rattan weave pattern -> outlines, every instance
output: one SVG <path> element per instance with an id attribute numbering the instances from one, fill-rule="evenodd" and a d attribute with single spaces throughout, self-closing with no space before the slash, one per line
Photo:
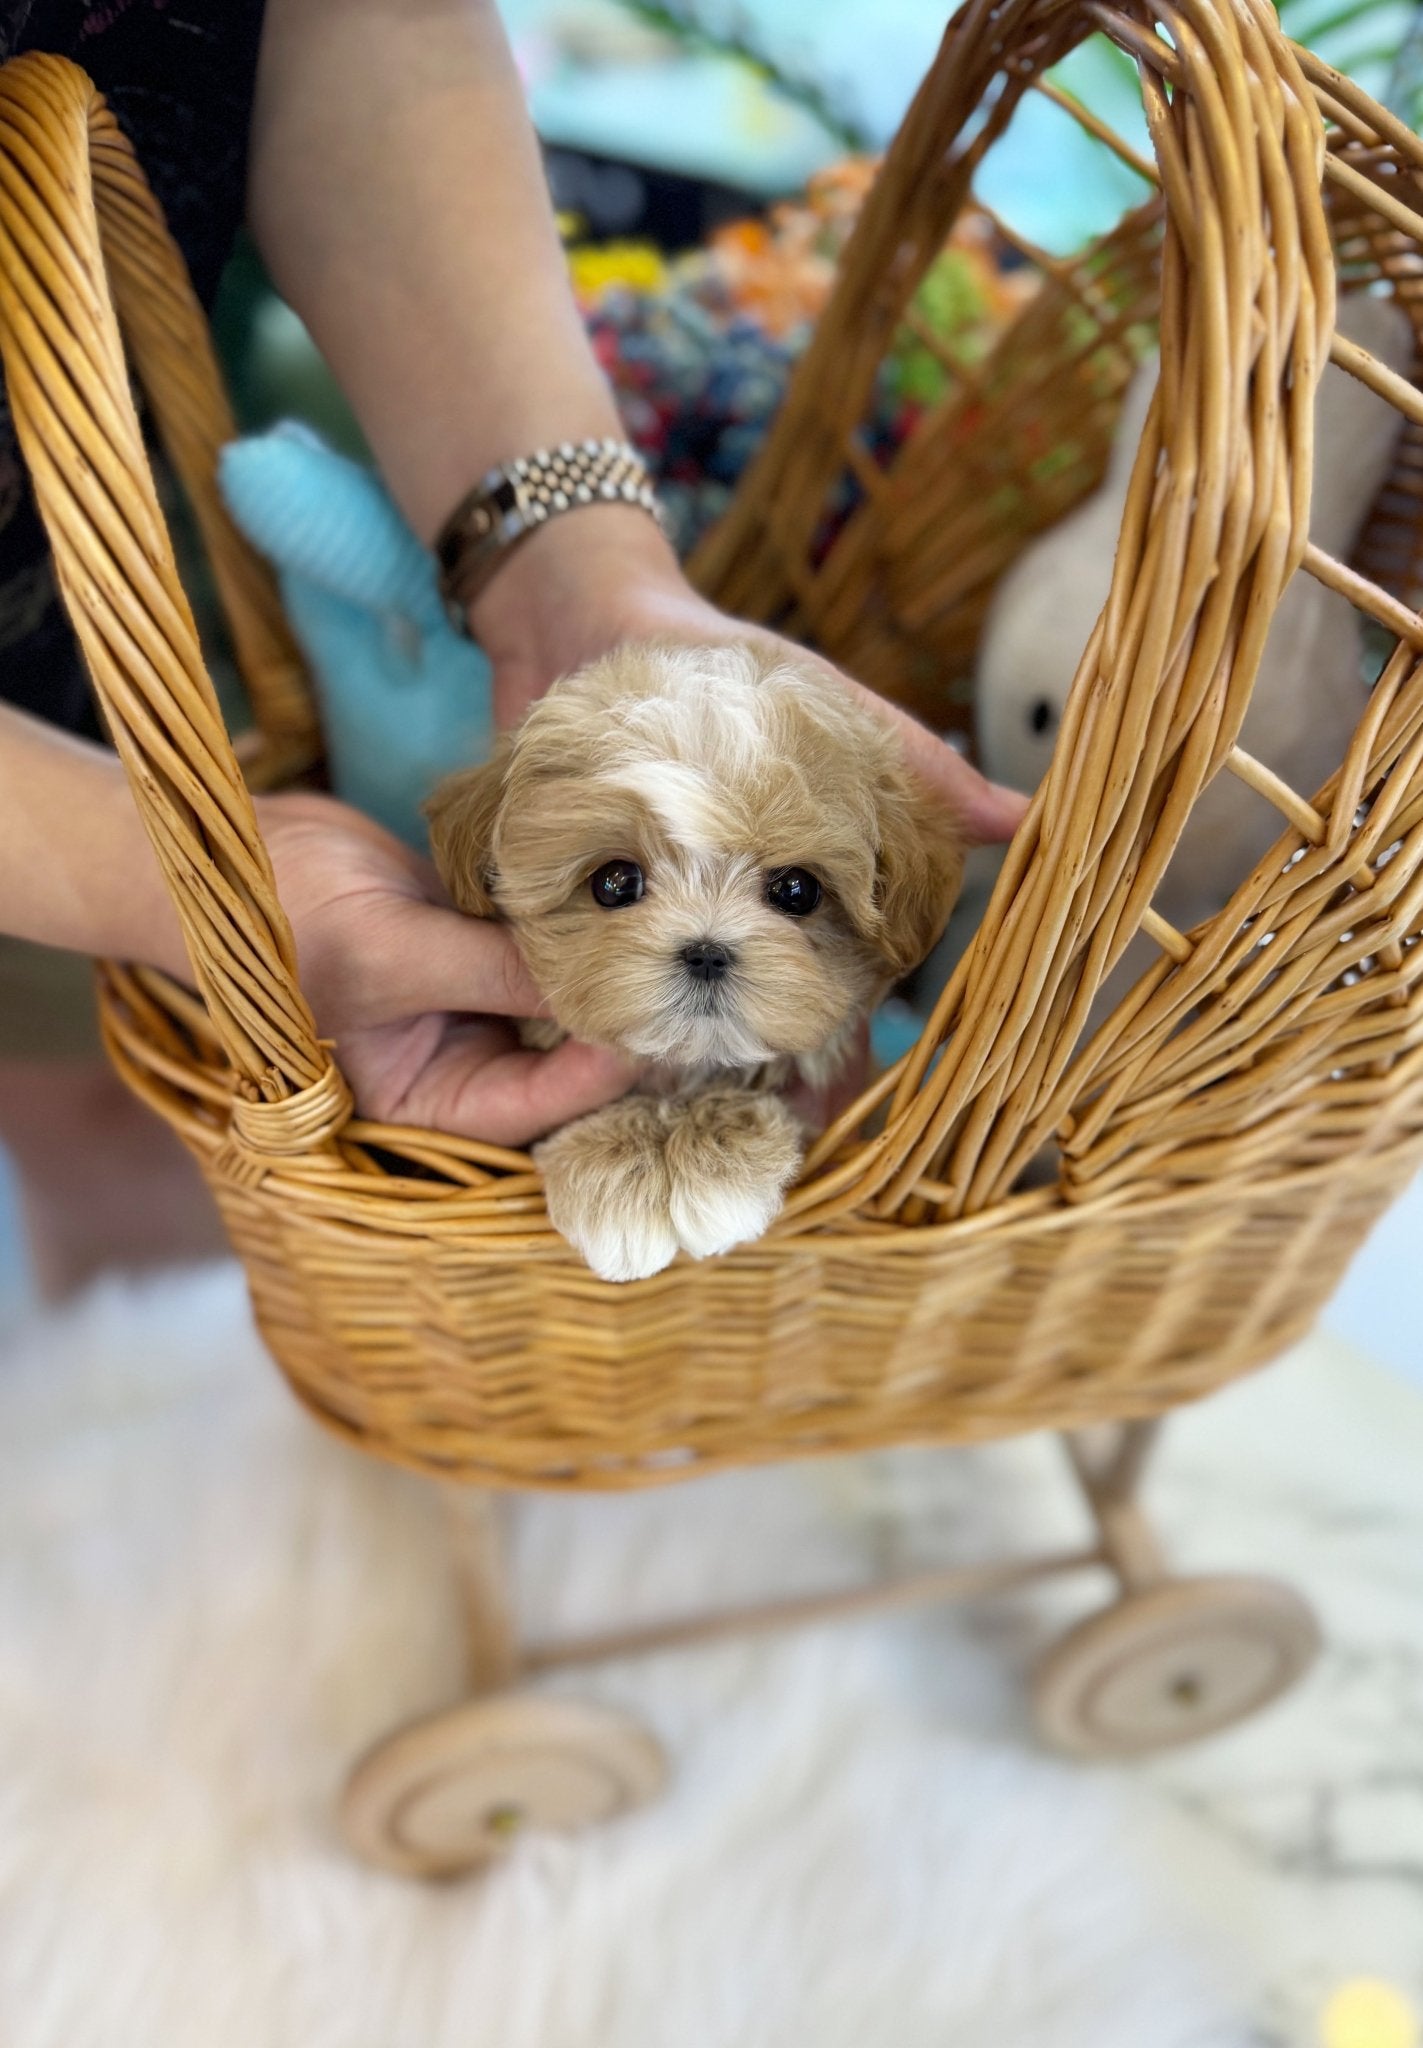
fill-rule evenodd
<path id="1" fill-rule="evenodd" d="M 867 205 L 830 307 L 744 494 L 695 567 L 705 586 L 753 616 L 780 619 L 908 695 L 966 662 L 993 579 L 1027 539 L 1092 486 L 1133 360 L 1159 321 L 1163 386 L 1136 464 L 1108 606 L 1085 654 L 1054 759 L 977 937 L 918 1046 L 819 1142 L 773 1234 L 739 1253 L 619 1289 L 598 1284 L 549 1230 L 537 1176 L 524 1155 L 360 1121 L 300 994 L 292 943 L 154 502 L 108 289 L 175 462 L 198 506 L 247 664 L 269 777 L 309 751 L 314 723 L 270 585 L 216 509 L 211 457 L 230 425 L 199 316 L 124 143 L 81 73 L 33 56 L 0 71 L 0 338 L 17 425 L 96 684 L 182 916 L 201 999 L 142 969 L 104 970 L 104 1029 L 120 1069 L 196 1151 L 220 1199 L 271 1349 L 307 1404 L 363 1447 L 432 1471 L 495 1483 L 618 1487 L 732 1463 L 914 1439 L 961 1439 L 1155 1412 L 1268 1359 L 1305 1328 L 1368 1227 L 1423 1158 L 1423 632 L 1419 617 L 1423 396 L 1332 336 L 1335 289 L 1393 288 L 1423 333 L 1423 143 L 1283 37 L 1265 0 L 1201 0 L 1122 11 L 1094 0 L 976 0 L 956 18 Z M 1106 240 L 1069 263 L 1036 256 L 1043 283 L 988 360 L 961 376 L 885 473 L 855 439 L 877 363 L 989 146 L 1050 63 L 1100 29 L 1139 59 L 1157 186 Z M 1236 745 L 1262 640 L 1281 590 L 1296 570 L 1345 588 L 1394 646 L 1344 763 L 1322 792 L 1293 792 Z M 1392 478 L 1355 564 L 1335 564 L 1308 543 L 1313 392 L 1330 348 L 1407 421 Z M 1217 919 L 1181 935 L 1150 908 L 1183 820 L 1213 774 L 1233 773 L 1280 811 L 1282 837 Z M 1086 1043 L 1082 1030 L 1103 979 L 1139 929 L 1157 941 L 1160 960 Z M 819 547 L 825 502 L 848 468 L 862 499 L 827 551 Z M 1056 1144 L 1053 1178 L 1024 1192 L 1023 1168 Z"/>

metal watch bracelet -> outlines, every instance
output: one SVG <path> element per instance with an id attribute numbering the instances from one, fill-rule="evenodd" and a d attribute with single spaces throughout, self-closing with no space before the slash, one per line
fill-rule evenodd
<path id="1" fill-rule="evenodd" d="M 453 623 L 464 630 L 467 611 L 514 548 L 553 517 L 591 504 L 617 501 L 637 506 L 662 521 L 647 465 L 631 445 L 612 438 L 560 443 L 490 469 L 458 504 L 441 529 L 434 544 L 442 593 Z"/>

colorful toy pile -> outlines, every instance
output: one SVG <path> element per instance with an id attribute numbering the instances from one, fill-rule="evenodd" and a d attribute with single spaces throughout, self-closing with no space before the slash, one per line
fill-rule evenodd
<path id="1" fill-rule="evenodd" d="M 684 553 L 721 514 L 780 402 L 792 368 L 831 292 L 839 260 L 878 166 L 873 159 L 851 159 L 816 176 L 802 200 L 777 205 L 767 218 L 738 221 L 716 232 L 706 247 L 667 262 L 645 243 L 574 246 L 570 251 L 570 273 L 598 356 L 615 387 L 628 431 L 656 471 L 675 542 Z M 1036 273 L 1021 264 L 985 214 L 966 213 L 919 289 L 899 337 L 882 370 L 867 443 L 883 459 L 948 388 L 953 366 L 978 360 L 1035 288 Z"/>

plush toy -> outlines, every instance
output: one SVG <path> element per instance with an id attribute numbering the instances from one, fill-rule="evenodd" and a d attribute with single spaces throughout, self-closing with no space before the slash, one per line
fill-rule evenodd
<path id="1" fill-rule="evenodd" d="M 226 447 L 220 461 L 220 484 L 235 521 L 278 571 L 284 604 L 312 671 L 319 698 L 332 785 L 340 795 L 422 850 L 427 841 L 420 803 L 443 774 L 487 755 L 492 738 L 491 675 L 486 656 L 450 624 L 440 598 L 433 559 L 412 534 L 378 478 L 357 463 L 330 450 L 306 428 L 289 423 Z"/>
<path id="2" fill-rule="evenodd" d="M 1047 772 L 1073 674 L 1106 598 L 1129 478 L 1156 383 L 1157 364 L 1143 364 L 1127 393 L 1106 480 L 1090 500 L 1026 550 L 998 587 L 986 626 L 977 673 L 977 717 L 982 763 L 989 776 L 1030 792 Z M 1240 743 L 1303 795 L 1310 796 L 1337 768 L 1368 698 L 1361 619 L 1350 604 L 1301 570 L 1285 594 L 1272 624 Z M 1398 426 L 1397 412 L 1355 379 L 1331 364 L 1324 372 L 1318 395 L 1311 537 L 1323 550 L 1346 561 L 1387 473 Z M 1179 929 L 1188 929 L 1220 909 L 1283 828 L 1277 812 L 1232 776 L 1222 774 L 1202 793 L 1165 876 L 1155 907 Z M 1410 324 L 1392 300 L 1358 296 L 1340 302 L 1338 330 L 1396 371 L 1407 372 L 1413 348 Z"/>

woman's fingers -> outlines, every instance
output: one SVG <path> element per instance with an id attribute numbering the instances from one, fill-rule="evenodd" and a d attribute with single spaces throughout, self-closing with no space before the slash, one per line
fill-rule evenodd
<path id="1" fill-rule="evenodd" d="M 1029 797 L 989 781 L 971 762 L 908 712 L 819 658 L 815 658 L 866 703 L 877 716 L 889 722 L 900 734 L 907 759 L 915 771 L 958 817 L 968 842 L 973 845 L 1003 843 L 1011 839 L 1028 808 Z"/>
<path id="2" fill-rule="evenodd" d="M 1029 797 L 989 781 L 968 759 L 904 711 L 866 692 L 875 708 L 892 719 L 903 734 L 907 757 L 917 773 L 937 791 L 960 819 L 966 838 L 974 845 L 1006 842 L 1012 837 L 1028 807 Z"/>
<path id="3" fill-rule="evenodd" d="M 399 1119 L 498 1145 L 522 1147 L 562 1125 L 618 1099 L 632 1087 L 642 1071 L 636 1063 L 612 1052 L 570 1040 L 549 1053 L 507 1049 L 507 1037 L 496 1028 L 475 1023 L 452 1030 L 441 1049 L 423 1070 L 402 1105 Z"/>
<path id="4" fill-rule="evenodd" d="M 948 761 L 943 770 L 954 802 L 960 813 L 966 838 L 973 845 L 1004 844 L 1013 837 L 1029 806 L 1029 796 L 990 781 L 960 755 L 944 746 Z"/>

